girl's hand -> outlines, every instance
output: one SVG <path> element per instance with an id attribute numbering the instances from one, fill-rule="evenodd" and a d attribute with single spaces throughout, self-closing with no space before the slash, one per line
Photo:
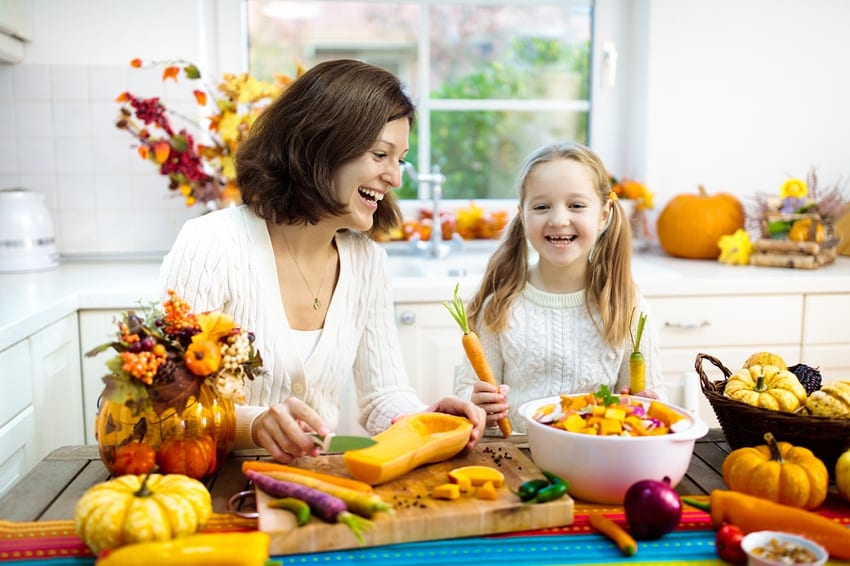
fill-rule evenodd
<path id="1" fill-rule="evenodd" d="M 476 405 L 482 408 L 486 414 L 487 426 L 496 426 L 500 419 L 508 417 L 509 405 L 507 401 L 508 398 L 509 386 L 505 384 L 497 386 L 481 381 L 479 381 L 473 384 L 473 391 L 471 397 L 471 401 Z"/>
<path id="2" fill-rule="evenodd" d="M 255 443 L 268 451 L 277 462 L 288 464 L 302 455 L 319 456 L 320 449 L 306 432 L 314 432 L 323 437 L 331 432 L 318 414 L 304 402 L 295 398 L 289 398 L 283 402 L 272 406 L 256 418 L 252 426 L 251 435 Z"/>
<path id="3" fill-rule="evenodd" d="M 454 396 L 448 396 L 443 398 L 433 405 L 427 408 L 425 412 L 438 412 L 465 417 L 473 424 L 473 427 L 467 447 L 472 448 L 482 436 L 488 419 L 484 410 L 473 403 L 465 401 L 458 397 Z"/>
<path id="4" fill-rule="evenodd" d="M 655 392 L 651 390 L 647 389 L 637 393 L 630 393 L 630 387 L 624 387 L 620 390 L 620 394 L 629 395 L 634 395 L 653 399 L 660 400 L 659 395 Z"/>

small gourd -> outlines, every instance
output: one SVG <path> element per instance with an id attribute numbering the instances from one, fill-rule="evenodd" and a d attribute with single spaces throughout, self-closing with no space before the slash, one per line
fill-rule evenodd
<path id="1" fill-rule="evenodd" d="M 798 508 L 813 509 L 820 506 L 826 498 L 829 482 L 829 475 L 825 464 L 808 449 L 785 442 L 777 442 L 770 432 L 764 435 L 766 445 L 740 448 L 733 451 L 724 459 L 722 470 L 723 479 L 729 489 Z"/>
<path id="2" fill-rule="evenodd" d="M 212 514 L 211 496 L 204 484 L 196 480 L 180 474 L 162 475 L 158 474 L 136 475 L 128 474 L 94 485 L 86 491 L 76 504 L 74 514 L 75 532 L 95 554 L 107 549 L 140 542 L 169 540 L 193 534 L 205 526 Z"/>
<path id="3" fill-rule="evenodd" d="M 344 452 L 343 459 L 349 472 L 355 478 L 371 485 L 381 484 L 401 476 L 423 464 L 441 462 L 455 456 L 467 445 L 473 426 L 467 418 L 441 413 L 418 413 L 402 417 L 384 431 L 374 436 L 375 444 L 367 448 Z"/>
<path id="4" fill-rule="evenodd" d="M 839 495 L 850 504 L 850 448 L 841 454 L 836 462 L 835 471 L 835 482 Z"/>
<path id="5" fill-rule="evenodd" d="M 835 381 L 824 385 L 819 390 L 812 393 L 806 401 L 806 408 L 811 415 L 842 418 L 850 418 L 850 381 Z"/>
<path id="6" fill-rule="evenodd" d="M 756 407 L 785 412 L 794 412 L 806 403 L 807 395 L 806 390 L 795 375 L 789 371 L 770 365 L 755 365 L 740 369 L 728 378 L 723 392 L 726 397 Z"/>
<path id="7" fill-rule="evenodd" d="M 200 479 L 214 472 L 217 466 L 216 441 L 210 436 L 200 436 L 198 437 L 169 439 L 162 443 L 156 455 L 156 460 L 161 472 L 182 474 L 196 479 Z"/>

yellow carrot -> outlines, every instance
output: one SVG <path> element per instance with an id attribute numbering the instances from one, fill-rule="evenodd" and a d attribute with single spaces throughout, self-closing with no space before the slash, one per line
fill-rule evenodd
<path id="1" fill-rule="evenodd" d="M 263 473 L 270 472 L 282 472 L 298 474 L 357 491 L 364 492 L 373 492 L 372 486 L 366 483 L 357 480 L 295 467 L 282 464 L 276 462 L 255 460 L 245 460 L 242 464 L 242 471 L 252 470 Z"/>
<path id="2" fill-rule="evenodd" d="M 637 551 L 637 543 L 620 525 L 598 512 L 591 512 L 588 517 L 590 524 L 601 533 L 605 535 L 613 541 L 621 552 L 626 556 L 633 556 Z"/>
<path id="3" fill-rule="evenodd" d="M 630 355 L 629 359 L 630 377 L 630 386 L 629 390 L 631 394 L 636 394 L 644 391 L 646 387 L 645 380 L 646 369 L 645 358 L 639 349 L 642 336 L 646 323 L 647 315 L 642 312 L 639 316 L 636 333 L 632 340 L 633 350 Z"/>
<path id="4" fill-rule="evenodd" d="M 478 335 L 470 329 L 464 303 L 458 294 L 459 284 L 454 288 L 453 300 L 443 304 L 458 323 L 463 333 L 462 344 L 466 355 L 478 379 L 499 387 L 485 355 Z M 508 438 L 512 432 L 512 428 L 508 418 L 502 418 L 497 423 L 502 433 L 503 437 Z"/>
<path id="5" fill-rule="evenodd" d="M 370 493 L 354 490 L 311 477 L 296 473 L 277 471 L 267 471 L 262 473 L 278 481 L 293 483 L 308 487 L 338 498 L 344 501 L 350 511 L 363 517 L 370 518 L 382 511 L 393 513 L 393 506 L 385 502 L 378 494 L 373 492 Z"/>

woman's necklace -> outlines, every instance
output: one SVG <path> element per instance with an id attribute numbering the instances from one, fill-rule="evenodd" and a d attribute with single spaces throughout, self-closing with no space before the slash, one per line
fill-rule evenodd
<path id="1" fill-rule="evenodd" d="M 328 270 L 331 262 L 331 252 L 329 247 L 328 252 L 328 256 L 325 269 L 317 292 L 314 293 L 304 273 L 300 267 L 294 254 L 285 236 L 283 236 L 283 240 L 297 270 L 311 294 L 314 296 L 313 305 L 312 305 L 315 310 L 321 309 L 322 303 L 319 298 L 323 288 Z"/>

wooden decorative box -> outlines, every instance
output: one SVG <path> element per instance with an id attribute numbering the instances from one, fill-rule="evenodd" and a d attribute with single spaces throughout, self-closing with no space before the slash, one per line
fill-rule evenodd
<path id="1" fill-rule="evenodd" d="M 753 253 L 750 258 L 750 264 L 759 266 L 816 269 L 834 261 L 837 257 L 839 240 L 831 223 L 824 222 L 819 214 L 814 213 L 792 214 L 769 212 L 763 214 L 761 220 L 761 238 L 753 242 Z M 796 232 L 794 239 L 789 238 L 789 233 Z"/>

